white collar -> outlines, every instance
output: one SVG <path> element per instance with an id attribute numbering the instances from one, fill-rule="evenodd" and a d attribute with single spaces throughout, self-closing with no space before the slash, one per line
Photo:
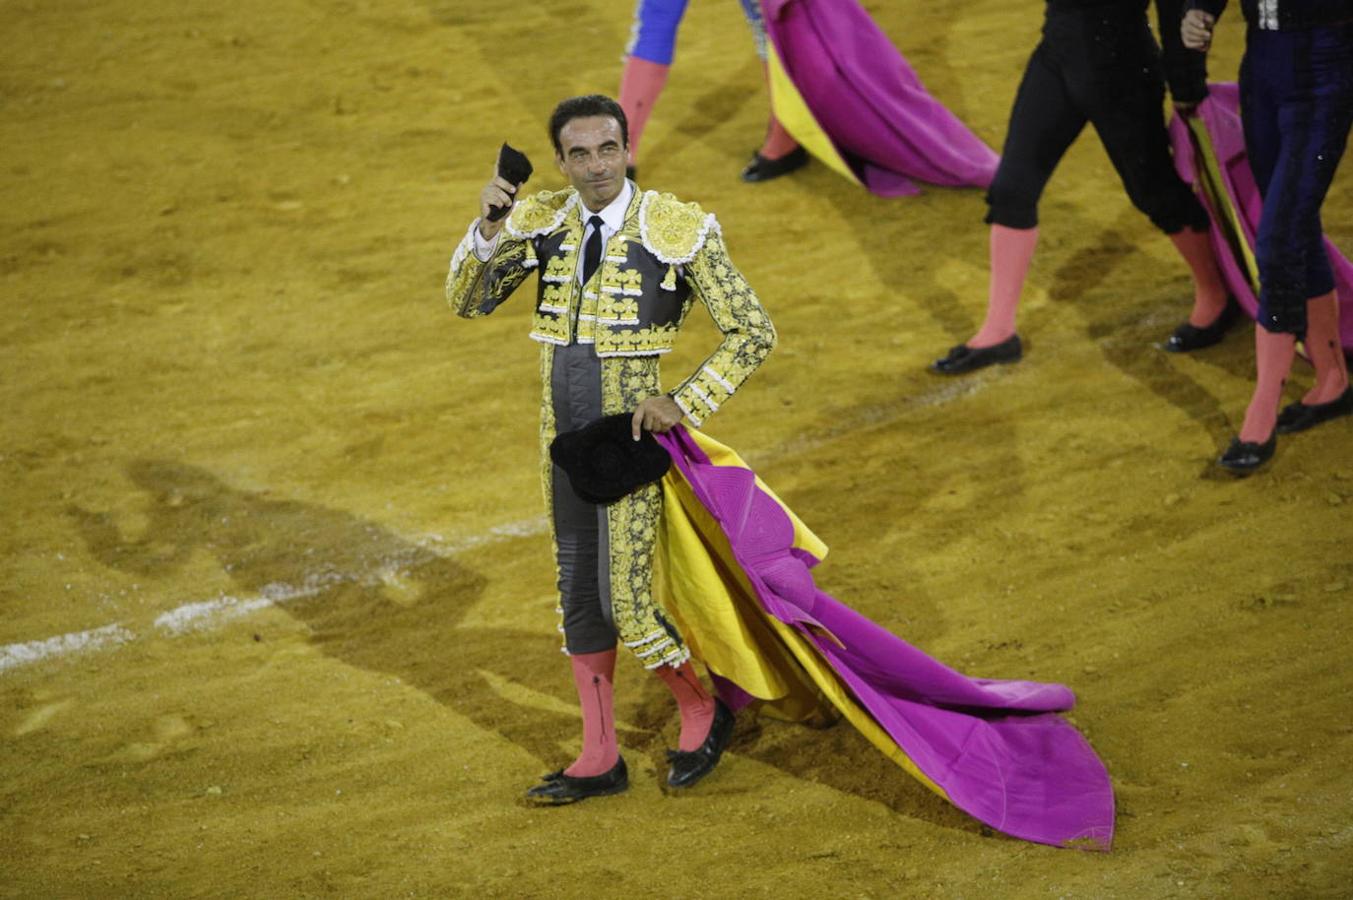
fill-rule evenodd
<path id="1" fill-rule="evenodd" d="M 583 216 L 584 226 L 592 215 L 598 215 L 602 218 L 604 226 L 612 233 L 619 231 L 623 226 L 626 213 L 634 191 L 633 185 L 627 178 L 620 192 L 614 200 L 599 212 L 595 213 L 587 209 L 586 205 L 580 202 L 579 206 Z"/>

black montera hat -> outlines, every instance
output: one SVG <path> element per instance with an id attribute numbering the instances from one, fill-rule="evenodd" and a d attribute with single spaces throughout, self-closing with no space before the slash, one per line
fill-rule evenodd
<path id="1" fill-rule="evenodd" d="M 497 175 L 515 186 L 512 196 L 514 201 L 519 190 L 529 178 L 533 171 L 530 161 L 524 154 L 504 142 L 500 149 L 497 165 Z M 501 206 L 491 206 L 487 217 L 489 221 L 499 221 L 511 211 L 511 204 Z"/>
<path id="2" fill-rule="evenodd" d="M 559 434 L 551 444 L 550 453 L 553 462 L 564 470 L 575 493 L 585 501 L 598 504 L 611 504 L 644 485 L 659 480 L 666 473 L 671 461 L 669 454 L 648 431 L 642 431 L 640 441 L 632 440 L 632 413 L 621 413 L 603 417 L 582 428 Z"/>

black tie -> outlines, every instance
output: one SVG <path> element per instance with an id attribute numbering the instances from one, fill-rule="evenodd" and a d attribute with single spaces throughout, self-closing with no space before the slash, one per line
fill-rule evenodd
<path id="1" fill-rule="evenodd" d="M 587 285 L 599 266 L 603 248 L 602 231 L 603 221 L 601 217 L 594 215 L 588 221 L 588 225 L 593 229 L 585 245 L 583 263 L 583 283 Z"/>

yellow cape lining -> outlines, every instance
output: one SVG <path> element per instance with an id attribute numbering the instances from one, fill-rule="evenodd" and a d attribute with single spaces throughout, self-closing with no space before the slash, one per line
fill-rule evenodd
<path id="1" fill-rule="evenodd" d="M 773 45 L 767 43 L 767 65 L 771 105 L 774 115 L 791 135 L 816 158 L 857 185 L 861 183 L 815 118 L 785 69 Z"/>
<path id="2" fill-rule="evenodd" d="M 764 612 L 717 522 L 699 501 L 675 465 L 662 480 L 664 512 L 660 527 L 655 585 L 660 600 L 681 631 L 694 655 L 713 672 L 730 680 L 763 702 L 763 708 L 776 717 L 823 727 L 844 715 L 861 734 L 898 765 L 939 796 L 949 799 L 943 789 L 925 775 L 856 699 L 828 662 L 800 632 Z M 794 523 L 794 545 L 821 560 L 828 549 L 758 477 L 757 486 L 778 503 Z M 714 465 L 749 468 L 733 450 L 692 429 L 689 433 Z"/>

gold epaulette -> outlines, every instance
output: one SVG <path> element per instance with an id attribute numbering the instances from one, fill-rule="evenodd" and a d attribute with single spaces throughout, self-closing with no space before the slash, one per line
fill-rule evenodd
<path id="1" fill-rule="evenodd" d="M 526 239 L 554 231 L 562 224 L 571 209 L 578 201 L 577 191 L 571 188 L 561 191 L 542 191 L 517 202 L 504 225 L 510 235 L 518 239 Z"/>
<path id="2" fill-rule="evenodd" d="M 681 201 L 671 194 L 646 191 L 643 196 L 639 211 L 640 236 L 645 247 L 663 262 L 673 265 L 687 263 L 695 257 L 712 231 L 717 232 L 719 227 L 714 215 L 705 213 L 697 203 Z"/>

